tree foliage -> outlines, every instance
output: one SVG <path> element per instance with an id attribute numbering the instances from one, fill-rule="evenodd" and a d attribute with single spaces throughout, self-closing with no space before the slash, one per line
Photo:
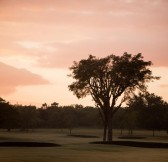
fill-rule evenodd
<path id="1" fill-rule="evenodd" d="M 84 59 L 78 62 L 74 62 L 70 69 L 73 73 L 69 76 L 76 80 L 69 86 L 70 91 L 72 91 L 79 98 L 85 97 L 90 94 L 97 105 L 100 111 L 104 125 L 104 142 L 106 139 L 106 132 L 108 128 L 108 140 L 111 141 L 112 139 L 112 120 L 113 116 L 117 111 L 121 107 L 122 103 L 129 99 L 129 96 L 136 90 L 142 91 L 142 92 L 146 91 L 147 87 L 146 83 L 147 83 L 155 79 L 159 79 L 159 77 L 152 76 L 152 71 L 148 68 L 152 65 L 152 61 L 143 61 L 143 57 L 140 53 L 136 55 L 132 56 L 131 54 L 125 53 L 121 56 L 110 55 L 103 58 L 97 58 L 94 56 L 90 55 L 88 59 Z"/>
<path id="2" fill-rule="evenodd" d="M 164 101 L 162 97 L 154 94 L 155 93 L 151 93 L 147 92 L 143 94 L 141 92 L 139 95 L 135 95 L 131 98 L 127 104 L 128 104 L 129 108 L 137 112 L 138 114 L 137 119 L 139 124 L 138 125 L 139 129 L 140 128 L 150 129 L 153 130 L 153 137 L 155 134 L 155 130 L 160 130 L 164 129 L 168 130 L 166 125 L 168 118 L 167 114 L 168 110 L 168 103 Z"/>

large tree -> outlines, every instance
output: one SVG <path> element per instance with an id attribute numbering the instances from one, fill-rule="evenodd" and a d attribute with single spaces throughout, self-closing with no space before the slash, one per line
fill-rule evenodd
<path id="1" fill-rule="evenodd" d="M 103 121 L 104 127 L 104 132 L 103 141 L 112 141 L 112 135 L 113 135 L 112 131 L 113 127 L 112 123 L 113 117 L 116 112 L 129 97 L 127 97 L 137 89 L 141 91 L 145 91 L 147 87 L 146 83 L 153 80 L 159 78 L 153 76 L 151 71 L 148 67 L 152 65 L 152 61 L 144 61 L 142 56 L 140 53 L 134 56 L 125 52 L 122 56 L 110 55 L 106 57 L 102 58 L 97 58 L 94 56 L 90 55 L 88 59 L 84 59 L 78 62 L 74 62 L 70 69 L 72 72 L 69 76 L 76 80 L 69 86 L 70 91 L 73 91 L 75 95 L 79 98 L 85 97 L 90 94 L 97 105 Z"/>

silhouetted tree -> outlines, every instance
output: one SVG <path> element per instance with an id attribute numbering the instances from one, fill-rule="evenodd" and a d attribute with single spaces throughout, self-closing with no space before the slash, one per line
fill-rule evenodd
<path id="1" fill-rule="evenodd" d="M 54 107 L 55 108 L 59 106 L 59 103 L 55 102 L 53 102 L 50 107 Z"/>
<path id="2" fill-rule="evenodd" d="M 168 104 L 166 104 L 164 110 L 164 130 L 165 128 L 167 135 L 168 133 Z"/>
<path id="3" fill-rule="evenodd" d="M 161 98 L 163 97 L 158 96 L 153 93 L 145 92 L 147 93 L 136 95 L 132 98 L 130 100 L 128 104 L 129 107 L 138 113 L 137 118 L 139 125 L 137 126 L 144 128 L 153 130 L 153 136 L 155 136 L 155 130 L 159 130 L 164 129 L 165 121 L 166 117 L 165 119 L 166 109 L 168 104 Z"/>
<path id="4" fill-rule="evenodd" d="M 7 129 L 9 132 L 12 128 L 16 128 L 18 125 L 18 113 L 10 103 L 5 101 L 4 99 L 0 98 L 0 127 L 3 128 Z"/>
<path id="5" fill-rule="evenodd" d="M 123 133 L 123 129 L 127 128 L 126 127 L 125 116 L 125 112 L 126 112 L 125 108 L 123 108 L 121 107 L 116 113 L 114 117 L 113 118 L 113 127 L 117 129 L 120 129 L 120 133 L 122 136 Z"/>
<path id="6" fill-rule="evenodd" d="M 103 121 L 104 127 L 104 135 L 103 140 L 106 141 L 106 135 L 108 141 L 112 141 L 112 132 L 113 128 L 112 121 L 114 115 L 125 101 L 127 100 L 129 95 L 137 89 L 141 91 L 145 91 L 147 87 L 145 83 L 155 79 L 159 79 L 158 77 L 154 77 L 148 67 L 152 64 L 150 61 L 144 61 L 142 55 L 138 54 L 133 56 L 125 52 L 122 56 L 111 55 L 104 58 L 97 58 L 94 56 L 90 55 L 88 59 L 85 59 L 78 62 L 74 62 L 70 69 L 73 73 L 69 76 L 76 80 L 69 86 L 69 90 L 74 92 L 74 93 L 79 99 L 88 95 L 91 95 L 98 107 Z M 107 129 L 108 131 L 108 136 L 107 135 Z"/>
<path id="7" fill-rule="evenodd" d="M 61 129 L 65 127 L 64 117 L 64 113 L 62 107 L 48 107 L 47 112 L 48 112 L 49 120 L 48 119 L 49 123 L 49 126 L 53 128 L 61 128 Z"/>
<path id="8" fill-rule="evenodd" d="M 17 110 L 19 114 L 20 118 L 19 117 L 20 123 L 20 127 L 22 131 L 27 130 L 31 128 L 35 128 L 37 125 L 37 120 L 38 120 L 36 108 L 35 106 L 30 106 L 32 105 L 27 106 L 19 105 L 15 105 L 15 107 Z"/>
<path id="9" fill-rule="evenodd" d="M 78 126 L 78 122 L 77 121 L 78 117 L 75 109 L 73 106 L 63 106 L 62 109 L 63 107 L 64 117 L 64 123 L 65 127 L 69 129 L 69 134 L 73 133 L 72 132 L 72 130 L 73 128 Z"/>
<path id="10" fill-rule="evenodd" d="M 163 128 L 162 125 L 163 127 L 164 111 L 164 105 L 166 104 L 165 101 L 163 101 L 162 97 L 158 96 L 153 93 L 147 93 L 145 96 L 146 104 L 148 111 L 149 115 L 148 113 L 148 125 L 151 129 L 152 127 L 153 132 L 153 136 L 155 136 L 155 130 L 158 130 Z"/>
<path id="11" fill-rule="evenodd" d="M 43 109 L 47 109 L 48 106 L 47 103 L 43 103 L 41 107 Z"/>
<path id="12" fill-rule="evenodd" d="M 137 124 L 137 111 L 133 109 L 129 108 L 127 108 L 125 112 L 124 120 L 125 118 L 124 123 L 125 121 L 125 126 L 128 130 L 129 131 L 129 135 L 132 135 L 133 133 L 133 129 L 135 129 Z"/>
<path id="13" fill-rule="evenodd" d="M 39 122 L 38 124 L 40 128 L 48 128 L 49 126 L 49 125 L 48 121 L 50 117 L 47 110 L 48 109 L 38 108 L 37 111 Z"/>
<path id="14" fill-rule="evenodd" d="M 0 101 L 1 105 L 3 103 L 9 103 L 7 102 L 2 98 L 0 96 Z"/>

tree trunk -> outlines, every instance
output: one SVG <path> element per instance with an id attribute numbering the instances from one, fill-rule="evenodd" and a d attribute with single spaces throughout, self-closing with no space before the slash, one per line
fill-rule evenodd
<path id="1" fill-rule="evenodd" d="M 108 130 L 108 140 L 110 143 L 113 139 L 113 131 L 112 127 L 109 127 Z"/>
<path id="2" fill-rule="evenodd" d="M 155 135 L 155 129 L 153 127 L 153 138 Z"/>
<path id="3" fill-rule="evenodd" d="M 69 127 L 69 132 L 70 136 L 72 133 L 72 129 L 73 128 Z"/>
<path id="4" fill-rule="evenodd" d="M 130 134 L 133 135 L 133 129 L 131 127 L 130 132 Z"/>
<path id="5" fill-rule="evenodd" d="M 113 139 L 113 129 L 112 120 L 111 116 L 109 116 L 108 123 L 108 140 L 110 143 Z"/>
<path id="6" fill-rule="evenodd" d="M 103 111 L 104 107 L 103 108 L 99 109 L 101 108 L 98 108 L 100 116 L 101 116 L 103 123 L 104 128 L 102 129 L 104 129 L 103 132 L 103 142 L 106 142 L 107 138 L 107 132 L 108 124 L 108 120 L 107 116 L 106 111 Z"/>
<path id="7" fill-rule="evenodd" d="M 104 127 L 103 138 L 103 142 L 105 142 L 107 138 L 106 139 L 107 135 L 107 122 L 104 122 Z"/>
<path id="8" fill-rule="evenodd" d="M 7 131 L 10 132 L 11 130 L 11 128 L 8 128 Z"/>
<path id="9" fill-rule="evenodd" d="M 122 137 L 123 133 L 123 130 L 121 126 L 120 130 L 120 134 Z"/>

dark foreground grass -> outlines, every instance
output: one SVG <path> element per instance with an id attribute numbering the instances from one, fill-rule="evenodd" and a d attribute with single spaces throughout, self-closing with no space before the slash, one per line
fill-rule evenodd
<path id="1" fill-rule="evenodd" d="M 92 144 L 103 144 L 114 145 L 129 146 L 134 147 L 149 148 L 168 148 L 168 143 L 153 142 L 149 142 L 135 141 L 117 141 L 107 142 L 97 141 L 95 142 L 89 142 Z"/>
<path id="2" fill-rule="evenodd" d="M 53 143 L 48 143 L 44 142 L 46 143 L 38 142 L 0 142 L 0 147 L 56 147 L 61 146 L 61 145 Z"/>
<path id="3" fill-rule="evenodd" d="M 168 157 L 167 150 L 165 149 L 140 148 L 131 147 L 114 145 L 90 144 L 85 144 L 80 143 L 76 144 L 70 144 L 64 145 L 61 147 L 14 147 L 0 147 L 0 162 L 95 162 L 93 161 L 100 162 L 136 162 L 167 162 Z"/>
<path id="4" fill-rule="evenodd" d="M 74 135 L 69 135 L 67 136 L 73 137 L 86 138 L 99 138 L 101 137 L 90 135 L 84 135 L 72 134 Z"/>
<path id="5" fill-rule="evenodd" d="M 139 136 L 121 136 L 117 138 L 121 139 L 145 139 L 147 137 Z"/>
<path id="6" fill-rule="evenodd" d="M 66 135 L 70 132 L 67 130 L 57 130 L 36 130 L 32 132 L 17 132 L 19 131 L 8 132 L 0 131 L 0 142 L 33 142 L 52 143 L 61 145 L 61 147 L 0 147 L 0 162 L 95 162 L 93 161 L 100 162 L 145 162 L 168 162 L 168 150 L 161 148 L 147 148 L 118 145 L 102 144 L 91 144 L 89 143 L 95 140 L 100 140 L 102 139 L 89 138 L 85 138 L 71 137 Z M 143 139 L 143 142 L 168 142 L 167 135 L 163 135 L 155 137 L 150 137 L 150 133 L 146 132 L 138 132 L 137 135 L 144 136 L 148 138 Z M 84 135 L 97 136 L 101 137 L 102 130 L 96 129 L 76 129 L 72 132 L 77 135 Z M 115 141 L 124 140 L 116 138 L 120 135 L 116 129 L 114 139 Z M 133 139 L 132 141 L 136 140 L 137 141 L 141 142 L 141 139 Z M 124 135 L 126 135 L 126 131 Z"/>

